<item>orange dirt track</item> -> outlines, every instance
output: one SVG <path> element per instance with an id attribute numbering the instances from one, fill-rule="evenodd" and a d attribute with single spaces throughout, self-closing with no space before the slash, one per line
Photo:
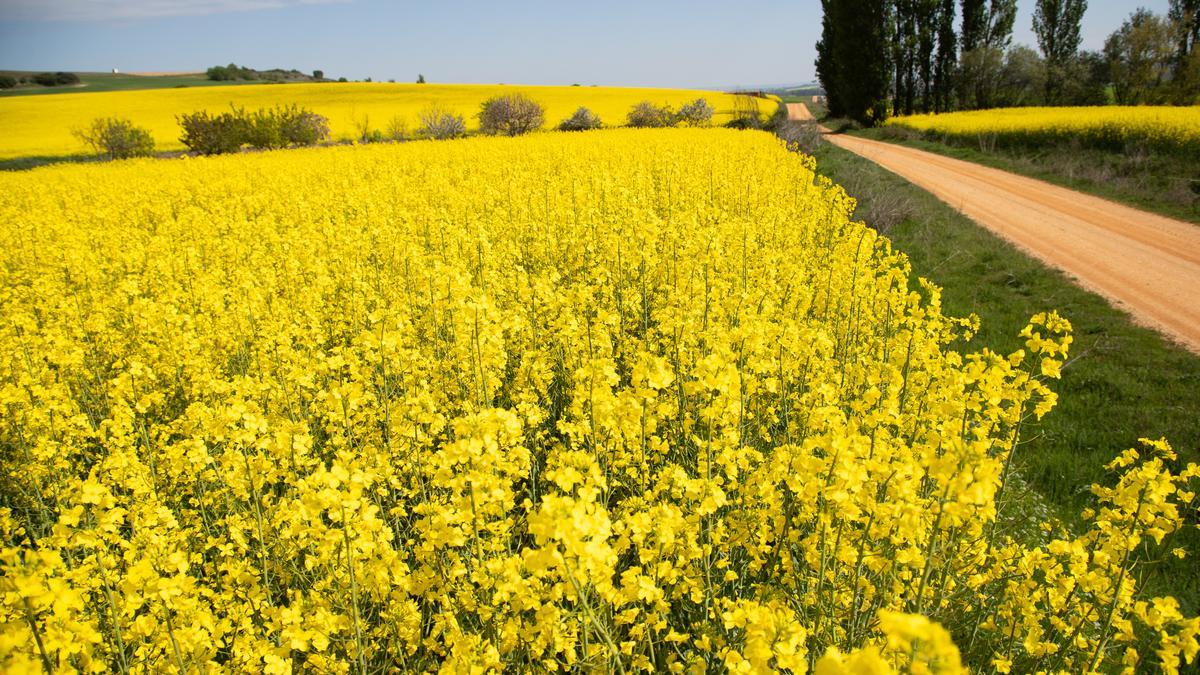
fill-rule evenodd
<path id="1" fill-rule="evenodd" d="M 1074 277 L 1080 285 L 1099 294 L 1131 315 L 1138 323 L 1155 329 L 1195 352 L 1200 352 L 1200 226 L 1163 217 L 1040 181 L 972 163 L 897 145 L 839 134 L 827 134 L 825 140 L 874 162 L 927 191 L 973 220 L 1045 263 Z M 788 104 L 789 119 L 812 120 L 812 115 L 804 104 Z"/>

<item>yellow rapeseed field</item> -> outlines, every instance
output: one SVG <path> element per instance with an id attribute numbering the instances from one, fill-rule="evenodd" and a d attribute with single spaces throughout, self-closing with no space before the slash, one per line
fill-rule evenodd
<path id="1" fill-rule="evenodd" d="M 637 88 L 367 83 L 248 85 L 3 97 L 0 101 L 0 159 L 81 154 L 91 151 L 71 134 L 97 117 L 127 118 L 150 131 L 159 150 L 183 150 L 176 115 L 204 109 L 213 112 L 228 110 L 231 104 L 252 109 L 295 103 L 328 117 L 334 140 L 356 138 L 356 124 L 366 121 L 372 129 L 384 130 L 394 117 L 406 123 L 411 130 L 417 126 L 417 113 L 434 103 L 466 117 L 468 128 L 477 128 L 476 115 L 483 100 L 496 95 L 522 91 L 546 107 L 547 126 L 555 125 L 582 105 L 591 108 L 608 126 L 623 126 L 630 107 L 643 100 L 675 106 L 704 96 L 716 108 L 715 124 L 730 120 L 734 107 L 734 96 L 711 91 Z M 779 103 L 757 98 L 761 113 L 770 116 Z"/>
<path id="2" fill-rule="evenodd" d="M 855 202 L 767 133 L 721 130 L 608 131 L 283 151 L 221 157 L 59 166 L 0 176 L 0 670 L 7 672 L 235 672 L 548 671 L 908 673 L 1131 671 L 1195 663 L 1200 620 L 1182 615 L 1174 598 L 1142 596 L 1140 559 L 1172 554 L 1171 535 L 1195 514 L 1196 465 L 1172 475 L 1165 441 L 1146 442 L 1116 459 L 1078 533 L 1047 522 L 1013 538 L 1013 466 L 1021 431 L 1054 407 L 1051 388 L 1071 344 L 1070 325 L 1053 311 L 1033 317 L 1015 354 L 949 349 L 977 329 L 977 320 L 944 316 L 937 287 L 911 278 L 907 259 L 872 229 L 850 219 Z"/>
<path id="3" fill-rule="evenodd" d="M 1025 144 L 1054 143 L 1076 141 L 1083 145 L 1123 151 L 1131 143 L 1146 144 L 1152 148 L 1168 152 L 1182 151 L 1200 158 L 1200 106 L 1187 107 L 1155 106 L 1129 107 L 1109 106 L 1105 107 L 1030 107 L 907 116 L 890 119 L 886 124 L 904 127 L 932 134 L 966 138 L 993 137 L 999 141 Z"/>

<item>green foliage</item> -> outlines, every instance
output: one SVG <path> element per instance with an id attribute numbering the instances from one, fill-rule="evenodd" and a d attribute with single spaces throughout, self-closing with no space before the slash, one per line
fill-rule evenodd
<path id="1" fill-rule="evenodd" d="M 887 116 L 889 77 L 887 18 L 891 5 L 888 0 L 821 0 L 824 11 L 822 36 L 817 46 L 818 57 L 816 62 L 818 75 L 828 95 L 830 110 L 834 116 L 845 116 L 867 125 L 880 124 Z"/>
<path id="2" fill-rule="evenodd" d="M 178 120 L 183 132 L 180 141 L 192 152 L 204 155 L 225 154 L 239 151 L 249 135 L 248 124 L 245 116 L 236 110 L 213 115 L 204 110 L 178 116 Z"/>
<path id="3" fill-rule="evenodd" d="M 1066 76 L 1066 66 L 1076 58 L 1081 40 L 1081 23 L 1088 6 L 1087 0 L 1037 0 L 1033 20 L 1033 27 L 1038 43 L 1047 65 L 1047 76 L 1045 80 L 1046 102 L 1052 103 L 1057 101 Z"/>
<path id="4" fill-rule="evenodd" d="M 209 68 L 206 72 L 208 79 L 216 81 L 256 80 L 260 79 L 257 71 L 251 68 L 239 66 L 233 63 L 223 66 L 214 66 Z"/>
<path id="5" fill-rule="evenodd" d="M 178 120 L 183 132 L 180 140 L 191 152 L 206 155 L 236 152 L 245 146 L 261 149 L 270 149 L 314 145 L 328 138 L 330 131 L 327 118 L 292 103 L 248 112 L 243 108 L 231 107 L 230 111 L 215 115 L 200 111 L 178 116 Z"/>
<path id="6" fill-rule="evenodd" d="M 113 160 L 153 155 L 154 143 L 151 134 L 145 129 L 134 126 L 130 120 L 113 118 L 97 118 L 86 128 L 73 131 L 74 135 L 96 152 Z"/>
<path id="7" fill-rule="evenodd" d="M 75 73 L 67 72 L 46 72 L 33 75 L 29 78 L 32 83 L 38 84 L 46 87 L 67 86 L 80 84 L 80 78 Z"/>
<path id="8" fill-rule="evenodd" d="M 1171 97 L 1169 82 L 1173 57 L 1175 53 L 1171 23 L 1145 9 L 1138 9 L 1106 41 L 1104 48 L 1116 97 L 1119 103 L 1131 105 L 1163 103 L 1168 102 Z"/>
<path id="9" fill-rule="evenodd" d="M 7 75 L 0 75 L 0 89 L 10 89 L 16 87 L 17 83 L 17 78 Z"/>

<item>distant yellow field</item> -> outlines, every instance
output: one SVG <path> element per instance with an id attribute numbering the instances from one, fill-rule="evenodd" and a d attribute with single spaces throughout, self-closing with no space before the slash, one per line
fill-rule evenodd
<path id="1" fill-rule="evenodd" d="M 715 92 L 694 90 L 597 87 L 555 87 L 504 85 L 460 85 L 369 83 L 330 83 L 320 84 L 256 85 L 47 95 L 0 99 L 0 159 L 44 155 L 53 156 L 83 153 L 86 149 L 70 132 L 97 117 L 114 116 L 127 118 L 150 130 L 160 150 L 182 149 L 176 115 L 202 109 L 219 112 L 232 104 L 253 109 L 283 103 L 304 105 L 329 118 L 334 139 L 351 139 L 356 122 L 368 117 L 372 127 L 382 129 L 395 115 L 407 121 L 410 128 L 416 125 L 416 113 L 435 102 L 466 117 L 469 128 L 477 126 L 475 115 L 482 101 L 496 94 L 518 91 L 528 94 L 547 108 L 547 126 L 553 126 L 583 104 L 597 113 L 607 125 L 621 126 L 630 107 L 641 100 L 677 105 L 703 96 L 717 109 L 716 124 L 730 119 L 735 97 Z M 762 113 L 773 114 L 778 103 L 774 101 L 757 99 Z"/>
<path id="2" fill-rule="evenodd" d="M 926 133 L 959 137 L 995 136 L 999 141 L 1025 144 L 1051 143 L 1073 140 L 1089 146 L 1121 150 L 1130 142 L 1145 143 L 1151 147 L 1170 152 L 1179 151 L 1200 155 L 1200 107 L 1142 106 L 1110 106 L 1106 107 L 1033 107 L 908 116 L 888 120 L 888 125 L 910 128 Z"/>

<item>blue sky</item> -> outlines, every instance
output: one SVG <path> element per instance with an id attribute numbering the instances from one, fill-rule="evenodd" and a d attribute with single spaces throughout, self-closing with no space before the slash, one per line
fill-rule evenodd
<path id="1" fill-rule="evenodd" d="M 526 2 L 333 0 L 0 0 L 0 69 L 55 70 L 192 71 L 231 61 L 260 68 L 323 69 L 327 75 L 409 81 L 421 72 L 432 82 L 453 82 L 722 87 L 799 83 L 813 79 L 814 46 L 820 31 L 820 0 L 760 1 L 667 0 L 531 1 Z M 1138 5 L 1163 13 L 1169 0 L 1092 0 L 1084 24 L 1084 47 L 1095 49 Z M 1034 0 L 1021 0 L 1015 40 L 1032 45 L 1031 19 Z"/>

